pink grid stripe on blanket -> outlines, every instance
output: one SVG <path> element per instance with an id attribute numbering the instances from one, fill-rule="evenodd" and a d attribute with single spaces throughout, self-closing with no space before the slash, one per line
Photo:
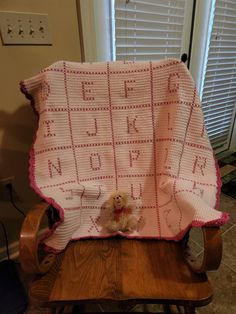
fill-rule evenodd
<path id="1" fill-rule="evenodd" d="M 44 241 L 49 250 L 61 251 L 71 239 L 76 239 L 93 237 L 98 238 L 113 236 L 105 228 L 108 217 L 108 211 L 105 205 L 111 193 L 116 190 L 125 191 L 136 206 L 134 213 L 138 221 L 138 229 L 129 234 L 119 233 L 128 238 L 152 238 L 172 240 L 180 240 L 191 226 L 222 225 L 228 220 L 228 215 L 217 210 L 221 184 L 218 167 L 205 129 L 201 107 L 194 83 L 185 65 L 178 60 L 171 59 L 158 62 L 125 62 L 77 63 L 61 61 L 55 63 L 43 70 L 36 76 L 21 82 L 21 89 L 32 102 L 33 107 L 39 118 L 38 127 L 30 156 L 30 180 L 32 188 L 50 204 L 57 208 L 60 214 L 60 220 L 45 236 Z"/>

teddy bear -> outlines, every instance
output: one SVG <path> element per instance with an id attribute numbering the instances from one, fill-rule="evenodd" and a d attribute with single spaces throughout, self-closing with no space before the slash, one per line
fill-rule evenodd
<path id="1" fill-rule="evenodd" d="M 107 207 L 111 212 L 111 216 L 109 222 L 106 224 L 106 228 L 111 232 L 115 232 L 119 231 L 126 232 L 130 232 L 134 231 L 137 227 L 137 220 L 132 214 L 134 206 L 133 205 L 128 203 L 128 197 L 126 193 L 119 191 L 112 193 L 107 203 Z"/>

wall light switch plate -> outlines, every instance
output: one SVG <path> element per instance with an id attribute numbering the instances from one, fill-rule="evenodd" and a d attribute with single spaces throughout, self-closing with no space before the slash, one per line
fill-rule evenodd
<path id="1" fill-rule="evenodd" d="M 18 12 L 0 11 L 0 25 L 2 41 L 4 45 L 52 45 L 51 35 L 49 31 L 48 22 L 48 15 L 46 14 L 26 13 L 22 12 Z"/>

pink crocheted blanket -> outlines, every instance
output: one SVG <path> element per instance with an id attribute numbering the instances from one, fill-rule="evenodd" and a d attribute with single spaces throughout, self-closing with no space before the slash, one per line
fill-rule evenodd
<path id="1" fill-rule="evenodd" d="M 112 192 L 119 190 L 126 192 L 135 204 L 135 212 L 138 222 L 137 231 L 122 234 L 127 237 L 168 239 L 180 240 L 191 226 L 222 225 L 227 221 L 228 215 L 217 210 L 220 191 L 220 179 L 217 166 L 204 124 L 201 107 L 193 80 L 185 65 L 178 60 L 172 59 L 158 62 L 136 62 L 78 63 L 59 61 L 43 70 L 36 76 L 21 82 L 21 87 L 26 96 L 32 100 L 34 108 L 39 117 L 38 128 L 30 156 L 30 179 L 32 188 L 45 200 L 59 210 L 61 222 L 55 224 L 45 239 L 45 244 L 50 248 L 60 252 L 71 239 L 94 237 L 108 237 L 112 235 L 105 228 L 108 215 L 105 204 Z"/>

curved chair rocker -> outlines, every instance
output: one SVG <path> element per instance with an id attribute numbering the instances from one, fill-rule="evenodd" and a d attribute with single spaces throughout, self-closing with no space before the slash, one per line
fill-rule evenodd
<path id="1" fill-rule="evenodd" d="M 219 185 L 210 184 L 209 180 L 216 181 L 216 169 L 212 151 L 206 134 L 194 84 L 185 66 L 178 59 L 160 62 L 154 66 L 150 62 L 136 65 L 131 63 L 92 64 L 89 73 L 86 64 L 78 65 L 73 63 L 59 62 L 48 68 L 32 79 L 28 80 L 22 90 L 31 101 L 36 96 L 37 108 L 46 120 L 40 136 L 50 144 L 50 139 L 55 137 L 50 128 L 52 116 L 46 116 L 47 112 L 64 110 L 65 114 L 78 108 L 70 108 L 69 91 L 73 94 L 71 106 L 89 105 L 93 113 L 94 107 L 107 102 L 105 110 L 109 111 L 110 123 L 102 121 L 100 130 L 98 126 L 99 115 L 92 120 L 93 131 L 88 131 L 87 126 L 92 124 L 90 115 L 80 120 L 79 125 L 84 125 L 82 136 L 85 143 L 88 137 L 93 137 L 104 127 L 102 134 L 108 134 L 107 125 L 112 125 L 116 120 L 116 127 L 123 126 L 122 133 L 117 131 L 117 143 L 122 140 L 126 146 L 131 142 L 136 145 L 139 141 L 141 132 L 150 137 L 144 143 L 154 143 L 152 149 L 147 150 L 143 163 L 139 164 L 139 173 L 132 167 L 139 157 L 139 151 L 133 151 L 134 147 L 125 146 L 119 167 L 123 172 L 121 177 L 139 177 L 138 187 L 143 179 L 158 176 L 159 184 L 163 190 L 162 195 L 171 195 L 175 192 L 176 213 L 181 214 L 181 207 L 185 206 L 189 211 L 184 221 L 186 226 L 194 225 L 189 218 L 194 213 L 201 226 L 204 237 L 204 251 L 203 258 L 200 262 L 193 257 L 188 246 L 184 240 L 178 242 L 152 239 L 127 239 L 116 236 L 108 239 L 80 239 L 94 234 L 79 234 L 80 241 L 71 241 L 64 251 L 56 255 L 51 253 L 42 258 L 38 253 L 40 239 L 38 232 L 43 218 L 50 204 L 42 203 L 29 212 L 23 224 L 20 240 L 20 261 L 24 272 L 37 274 L 29 289 L 31 303 L 54 308 L 70 305 L 82 305 L 87 303 L 110 304 L 117 304 L 124 309 L 137 304 L 164 304 L 164 313 L 171 313 L 171 305 L 183 306 L 185 313 L 195 313 L 195 308 L 206 305 L 212 301 L 213 292 L 205 272 L 219 268 L 222 252 L 222 245 L 219 227 L 209 226 L 208 222 L 220 220 L 220 224 L 225 223 L 228 218 L 213 210 L 215 201 L 219 195 Z M 49 168 L 49 180 L 53 180 L 55 174 L 61 179 L 62 175 L 58 156 L 53 156 L 57 162 L 54 166 L 49 159 L 48 151 L 54 152 L 54 147 L 45 150 L 41 141 L 37 149 L 45 153 L 45 163 Z M 145 190 L 146 208 L 156 208 L 152 198 L 157 194 L 157 180 L 152 182 L 147 180 Z M 169 235 L 168 227 L 176 223 L 176 215 L 171 216 L 169 207 L 162 211 L 162 221 L 166 226 L 166 239 Z M 91 168 L 96 171 L 101 168 L 100 154 L 90 154 Z M 125 179 L 120 185 L 124 191 L 133 190 L 133 183 Z M 145 118 L 147 128 L 140 125 L 143 129 L 138 133 L 136 117 Z M 146 118 L 143 111 L 134 111 L 130 119 L 127 112 L 121 117 L 124 111 L 134 108 L 146 108 Z M 150 228 L 153 215 L 146 226 L 146 238 L 156 234 Z M 68 120 L 55 116 L 52 126 L 60 125 L 64 127 L 61 123 Z M 83 164 L 83 157 L 80 166 L 88 177 L 93 177 L 86 168 L 89 163 Z M 84 76 L 82 83 L 82 93 L 78 88 L 77 81 L 81 72 Z M 40 163 L 40 174 L 43 180 L 47 175 L 43 170 L 43 163 Z M 130 81 L 131 69 L 135 69 L 135 78 Z M 52 190 L 60 202 L 61 192 Z M 155 132 L 155 122 L 158 116 L 159 131 Z M 118 189 L 107 182 L 103 183 L 112 190 Z M 86 208 L 93 207 L 93 200 L 89 199 Z M 113 113 L 112 92 L 117 111 Z M 64 155 L 64 161 L 70 163 L 70 155 Z M 183 160 L 181 167 L 175 156 L 180 156 Z M 182 122 L 169 124 L 174 121 L 176 115 Z M 114 130 L 110 140 L 115 147 Z M 62 108 L 62 100 L 56 96 L 62 97 L 67 106 Z M 57 147 L 69 144 L 58 141 Z M 48 195 L 43 199 L 49 200 L 51 191 L 47 190 Z M 139 105 L 144 96 L 147 103 Z M 105 163 L 110 167 L 112 157 Z M 209 216 L 204 217 L 206 205 Z M 91 164 L 96 156 L 96 167 Z M 206 188 L 203 197 L 203 190 L 197 186 Z M 69 149 L 75 146 L 73 140 Z M 188 177 L 183 179 L 186 170 Z M 38 178 L 43 186 L 45 182 Z M 53 181 L 56 187 L 59 181 Z M 100 102 L 96 103 L 97 94 Z M 146 166 L 146 173 L 141 173 Z M 156 190 L 152 193 L 153 184 Z M 97 79 L 96 75 L 104 75 Z M 102 77 L 105 83 L 100 83 Z M 124 155 L 130 149 L 131 153 Z M 117 178 L 117 172 L 112 178 Z M 185 147 L 188 152 L 184 155 Z M 146 149 L 141 147 L 140 152 Z M 91 91 L 96 87 L 96 92 Z M 175 168 L 175 173 L 170 172 Z"/>

